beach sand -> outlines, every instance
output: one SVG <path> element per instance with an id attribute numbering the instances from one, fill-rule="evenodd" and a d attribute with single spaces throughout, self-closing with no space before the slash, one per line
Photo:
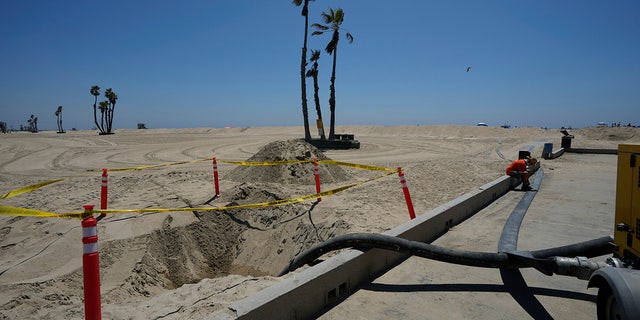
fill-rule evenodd
<path id="1" fill-rule="evenodd" d="M 98 225 L 103 319 L 200 319 L 280 280 L 277 275 L 296 254 L 335 235 L 356 232 L 383 232 L 408 220 L 409 216 L 398 175 L 344 166 L 320 164 L 322 191 L 359 183 L 353 187 L 323 198 L 319 203 L 309 200 L 276 206 L 220 210 L 198 210 L 206 208 L 255 204 L 315 195 L 313 165 L 309 163 L 267 167 L 243 166 L 228 161 L 267 161 L 305 159 L 331 160 L 394 169 L 400 166 L 406 176 L 415 211 L 418 215 L 460 196 L 503 175 L 505 167 L 524 149 L 539 158 L 544 144 L 549 142 L 559 149 L 562 135 L 559 129 L 443 126 L 342 126 L 335 132 L 352 133 L 361 144 L 361 149 L 320 151 L 300 141 L 303 127 L 223 128 L 118 130 L 112 135 L 99 135 L 94 131 L 45 132 L 35 133 L 17 132 L 0 136 L 0 195 L 22 187 L 57 179 L 63 180 L 21 195 L 0 200 L 0 205 L 32 209 L 55 213 L 80 212 L 84 204 L 95 204 L 99 209 L 102 168 L 109 168 L 109 210 L 167 209 L 160 212 L 109 213 Z M 84 319 L 82 265 L 82 230 L 79 219 L 0 215 L 0 319 Z M 573 147 L 615 149 L 619 143 L 640 143 L 640 128 L 590 128 L 571 130 Z M 214 155 L 218 160 L 221 195 L 215 198 L 211 159 Z"/>

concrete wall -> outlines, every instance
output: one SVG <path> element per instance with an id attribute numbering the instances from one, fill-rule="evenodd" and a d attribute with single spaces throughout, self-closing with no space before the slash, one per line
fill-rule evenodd
<path id="1" fill-rule="evenodd" d="M 336 255 L 314 266 L 286 276 L 284 280 L 251 296 L 234 303 L 226 310 L 213 314 L 207 319 L 306 319 L 318 314 L 322 310 L 338 303 L 361 285 L 372 280 L 406 259 L 408 255 L 386 250 L 374 249 L 366 251 L 351 249 Z M 431 242 L 446 232 L 453 226 L 462 222 L 519 184 L 519 179 L 504 176 L 473 191 L 419 216 L 385 233 L 389 235 L 422 242 Z"/>

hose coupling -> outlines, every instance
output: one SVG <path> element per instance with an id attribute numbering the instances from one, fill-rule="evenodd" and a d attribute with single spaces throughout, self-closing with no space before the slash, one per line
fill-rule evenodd
<path id="1" fill-rule="evenodd" d="M 560 275 L 573 276 L 579 279 L 585 280 L 589 279 L 592 273 L 599 269 L 607 266 L 607 264 L 588 260 L 585 256 L 581 256 L 572 258 L 566 257 L 554 257 L 555 264 L 555 268 L 554 273 Z"/>

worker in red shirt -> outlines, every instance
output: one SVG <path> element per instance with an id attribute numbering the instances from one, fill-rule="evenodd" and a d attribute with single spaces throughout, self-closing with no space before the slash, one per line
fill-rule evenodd
<path id="1" fill-rule="evenodd" d="M 530 187 L 529 177 L 532 171 L 532 168 L 536 165 L 537 161 L 536 158 L 528 157 L 524 159 L 519 159 L 514 161 L 508 166 L 506 170 L 506 174 L 513 177 L 518 177 L 522 179 L 522 191 L 528 191 L 532 190 L 531 185 Z"/>

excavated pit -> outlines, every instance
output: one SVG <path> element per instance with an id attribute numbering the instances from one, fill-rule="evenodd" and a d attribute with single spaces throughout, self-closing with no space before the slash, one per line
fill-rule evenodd
<path id="1" fill-rule="evenodd" d="M 147 296 L 160 289 L 172 289 L 207 278 L 212 278 L 233 274 L 257 276 L 276 275 L 294 256 L 324 239 L 346 232 L 351 227 L 342 220 L 327 222 L 313 223 L 310 216 L 315 205 L 311 202 L 300 202 L 291 204 L 247 209 L 238 209 L 210 212 L 193 212 L 199 221 L 183 226 L 171 227 L 172 216 L 168 215 L 160 229 L 131 242 L 141 241 L 146 242 L 146 249 L 142 258 L 135 267 L 131 275 L 113 296 L 121 289 L 128 294 Z M 230 190 L 223 190 L 227 198 L 218 199 L 216 206 L 229 206 L 272 202 L 300 195 L 300 188 L 312 193 L 315 181 L 312 163 L 271 166 L 239 166 L 226 175 L 239 183 Z M 315 147 L 301 140 L 271 142 L 246 161 L 255 162 L 259 161 L 308 160 L 315 158 L 319 160 L 331 160 Z M 320 173 L 324 184 L 348 181 L 351 177 L 347 171 L 337 166 L 321 166 Z M 112 254 L 117 255 L 117 250 L 111 249 Z M 288 185 L 305 186 L 292 188 Z M 109 244 L 104 248 L 109 252 Z"/>

